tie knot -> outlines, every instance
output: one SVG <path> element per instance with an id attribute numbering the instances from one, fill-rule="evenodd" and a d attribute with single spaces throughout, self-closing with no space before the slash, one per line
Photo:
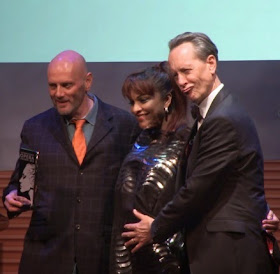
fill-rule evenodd
<path id="1" fill-rule="evenodd" d="M 73 121 L 77 129 L 78 128 L 82 128 L 84 124 L 86 121 L 85 119 L 81 119 L 79 120 L 75 120 Z"/>
<path id="2" fill-rule="evenodd" d="M 193 118 L 198 120 L 199 123 L 203 118 L 201 114 L 200 115 L 200 110 L 198 105 L 193 104 L 191 107 L 191 113 Z"/>

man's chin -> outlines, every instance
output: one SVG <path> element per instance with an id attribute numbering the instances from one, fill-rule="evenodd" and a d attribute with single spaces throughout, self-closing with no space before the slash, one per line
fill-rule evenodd
<path id="1" fill-rule="evenodd" d="M 58 112 L 61 116 L 71 116 L 71 111 L 67 109 L 63 108 L 60 108 L 56 107 L 56 108 Z"/>
<path id="2" fill-rule="evenodd" d="M 200 100 L 198 99 L 201 99 L 196 97 L 196 96 L 188 96 L 188 98 L 192 103 L 199 104 Z"/>

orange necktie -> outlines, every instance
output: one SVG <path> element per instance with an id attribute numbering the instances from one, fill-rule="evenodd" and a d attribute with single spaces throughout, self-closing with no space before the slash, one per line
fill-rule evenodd
<path id="1" fill-rule="evenodd" d="M 72 144 L 78 160 L 80 164 L 81 164 L 83 160 L 86 153 L 86 142 L 84 134 L 82 128 L 86 120 L 84 119 L 80 119 L 82 120 L 78 120 L 74 121 L 76 128 L 72 141 Z"/>

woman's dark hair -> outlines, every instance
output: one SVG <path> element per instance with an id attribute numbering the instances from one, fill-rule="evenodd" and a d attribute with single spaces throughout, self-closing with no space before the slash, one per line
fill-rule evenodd
<path id="1" fill-rule="evenodd" d="M 168 64 L 167 62 L 162 62 L 157 65 L 150 67 L 140 72 L 134 73 L 129 75 L 124 81 L 122 89 L 122 93 L 124 97 L 130 100 L 132 91 L 140 95 L 146 94 L 153 95 L 157 92 L 159 92 L 163 100 L 171 93 L 172 98 L 171 103 L 169 107 L 169 117 L 167 125 L 167 131 L 174 131 L 183 124 L 186 123 L 186 113 L 187 105 L 186 98 L 181 92 L 174 82 L 172 81 L 172 77 L 170 76 Z"/>

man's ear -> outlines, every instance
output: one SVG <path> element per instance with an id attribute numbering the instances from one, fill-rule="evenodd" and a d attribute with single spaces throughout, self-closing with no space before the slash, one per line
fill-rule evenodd
<path id="1" fill-rule="evenodd" d="M 85 79 L 85 90 L 88 92 L 91 88 L 93 80 L 93 76 L 91 72 L 88 72 Z"/>
<path id="2" fill-rule="evenodd" d="M 209 70 L 211 74 L 215 74 L 216 72 L 217 65 L 217 61 L 214 55 L 209 55 L 207 58 L 206 62 L 208 66 Z"/>

